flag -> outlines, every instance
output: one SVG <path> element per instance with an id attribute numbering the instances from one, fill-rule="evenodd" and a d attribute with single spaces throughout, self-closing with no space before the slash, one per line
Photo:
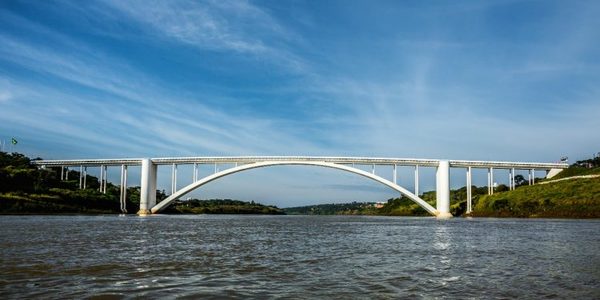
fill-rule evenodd
<path id="1" fill-rule="evenodd" d="M 19 142 L 13 137 L 11 140 L 11 142 L 14 146 L 15 145 Z"/>

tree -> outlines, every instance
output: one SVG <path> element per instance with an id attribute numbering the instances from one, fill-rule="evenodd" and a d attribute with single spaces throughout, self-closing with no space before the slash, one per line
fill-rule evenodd
<path id="1" fill-rule="evenodd" d="M 521 186 L 527 184 L 527 180 L 525 180 L 524 176 L 519 174 L 514 176 L 514 181 L 516 186 Z"/>

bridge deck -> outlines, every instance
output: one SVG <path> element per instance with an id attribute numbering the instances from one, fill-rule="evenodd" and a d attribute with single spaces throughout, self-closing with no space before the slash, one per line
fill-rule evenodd
<path id="1" fill-rule="evenodd" d="M 359 157 L 330 157 L 308 156 L 231 156 L 229 157 L 175 157 L 153 158 L 151 159 L 154 164 L 160 165 L 183 164 L 245 164 L 266 161 L 314 161 L 344 164 L 371 165 L 384 165 L 438 167 L 440 159 L 389 158 Z M 569 166 L 565 163 L 520 162 L 496 161 L 448 160 L 450 167 L 466 168 L 467 167 L 477 168 L 520 169 L 563 169 Z M 35 164 L 45 166 L 113 166 L 126 165 L 130 166 L 141 165 L 141 158 L 125 158 L 121 159 L 85 159 L 63 160 L 42 160 L 34 161 Z"/>

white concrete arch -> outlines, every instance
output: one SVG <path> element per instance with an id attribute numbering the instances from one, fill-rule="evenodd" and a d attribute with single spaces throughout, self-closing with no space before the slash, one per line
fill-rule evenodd
<path id="1" fill-rule="evenodd" d="M 205 184 L 222 177 L 239 172 L 252 169 L 272 166 L 287 165 L 302 165 L 326 167 L 345 171 L 366 177 L 383 184 L 401 193 L 436 217 L 440 213 L 436 209 L 413 193 L 402 187 L 384 178 L 356 168 L 334 163 L 313 161 L 265 161 L 263 162 L 258 162 L 237 166 L 211 175 L 203 178 L 181 189 L 151 208 L 151 213 L 158 213 L 168 206 L 171 202 L 200 187 Z"/>

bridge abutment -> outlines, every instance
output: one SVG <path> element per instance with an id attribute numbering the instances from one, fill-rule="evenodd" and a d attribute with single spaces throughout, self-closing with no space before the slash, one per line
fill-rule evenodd
<path id="1" fill-rule="evenodd" d="M 140 208 L 137 214 L 141 216 L 148 215 L 152 214 L 151 208 L 156 205 L 156 192 L 157 170 L 157 166 L 149 159 L 143 159 L 141 166 L 141 173 Z"/>
<path id="2" fill-rule="evenodd" d="M 449 198 L 450 198 L 449 170 L 449 162 L 443 160 L 439 162 L 436 173 L 436 202 L 437 218 L 451 218 L 452 216 L 449 210 L 450 202 Z"/>

